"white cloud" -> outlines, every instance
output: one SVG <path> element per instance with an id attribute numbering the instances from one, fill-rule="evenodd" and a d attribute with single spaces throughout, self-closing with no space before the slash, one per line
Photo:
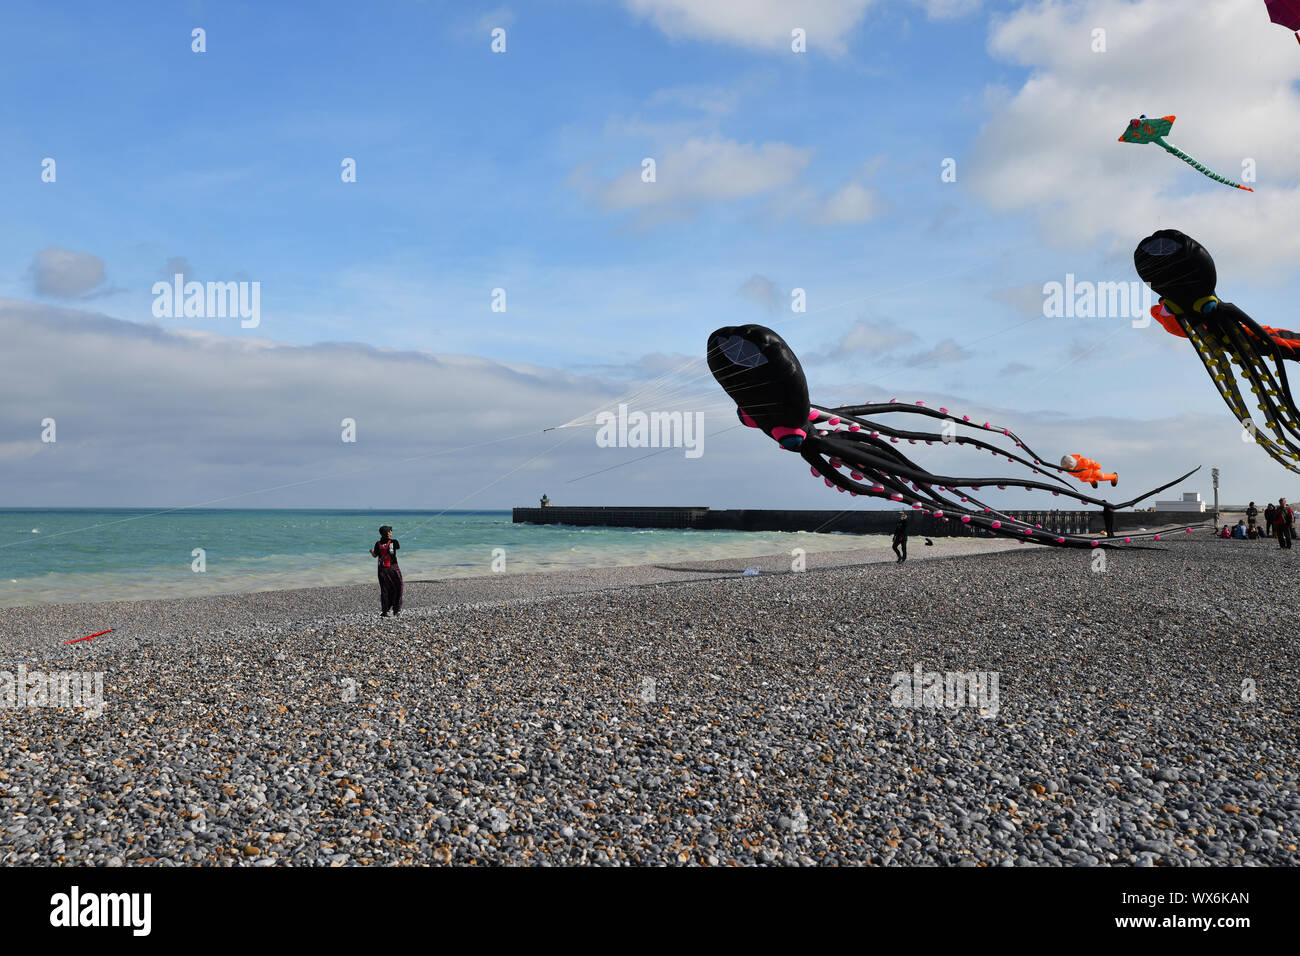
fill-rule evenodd
<path id="1" fill-rule="evenodd" d="M 860 23 L 874 0 L 713 0 L 624 0 L 625 6 L 634 14 L 647 20 L 667 36 L 676 39 L 698 39 L 722 42 L 753 49 L 790 52 L 791 32 L 795 27 L 805 29 L 809 52 L 824 51 L 837 55 L 846 49 L 849 35 Z"/>
<path id="2" fill-rule="evenodd" d="M 924 8 L 928 17 L 933 20 L 957 19 L 975 12 L 981 8 L 983 0 L 912 0 Z"/>
<path id="3" fill-rule="evenodd" d="M 39 294 L 59 298 L 72 299 L 84 297 L 101 287 L 107 278 L 103 259 L 91 254 L 77 252 L 55 246 L 51 246 L 39 251 L 30 267 L 35 291 Z"/>
<path id="4" fill-rule="evenodd" d="M 1025 211 L 1039 216 L 1042 230 L 1057 244 L 1080 246 L 1108 239 L 1113 252 L 1127 251 L 1154 228 L 1175 226 L 1202 240 L 1221 260 L 1221 275 L 1229 278 L 1236 269 L 1268 269 L 1291 264 L 1300 253 L 1300 187 L 1300 153 L 1294 149 L 1294 131 L 1300 127 L 1300 61 L 1292 35 L 1269 24 L 1256 0 L 1224 0 L 1196 5 L 1196 11 L 1162 0 L 1060 0 L 1026 4 L 995 23 L 988 45 L 991 55 L 1032 71 L 1021 87 L 1011 93 L 990 92 L 996 106 L 967 167 L 974 190 L 998 211 Z M 1169 140 L 1228 178 L 1240 179 L 1243 159 L 1254 158 L 1261 178 L 1254 195 L 1214 183 L 1157 147 L 1117 143 L 1126 122 L 1141 113 L 1179 116 Z M 1107 53 L 1092 53 L 1092 30 L 1106 30 Z"/>
<path id="5" fill-rule="evenodd" d="M 533 365 L 342 344 L 300 346 L 194 331 L 183 334 L 72 310 L 0 300 L 0 375 L 15 400 L 0 405 L 0 497 L 12 506 L 191 505 L 228 495 L 230 507 L 377 507 L 388 508 L 497 507 L 533 502 L 542 490 L 566 504 L 702 504 L 717 507 L 837 507 L 821 483 L 808 480 L 806 466 L 762 436 L 737 426 L 733 406 L 696 357 L 654 354 L 634 362 L 659 383 L 631 386 Z M 1234 448 L 1224 471 L 1226 499 L 1286 494 L 1289 483 L 1262 451 L 1239 443 L 1240 429 L 1228 414 L 1092 419 L 984 407 L 965 396 L 902 393 L 1014 428 L 1044 454 L 1083 451 L 1122 473 L 1121 491 L 1148 487 L 1204 461 L 1204 448 Z M 630 386 L 640 407 L 706 413 L 705 456 L 689 462 L 675 450 L 646 459 L 644 449 L 599 449 L 592 428 L 540 430 L 625 400 Z M 824 402 L 833 391 L 852 402 L 899 393 L 860 381 L 836 389 L 814 375 L 813 398 Z M 936 448 L 916 450 L 931 468 L 951 472 L 987 464 L 978 457 Z M 357 419 L 358 444 L 341 443 L 338 424 L 344 416 Z M 57 420 L 58 443 L 40 442 L 40 421 L 47 416 Z M 304 480 L 308 483 L 269 493 L 244 494 Z M 1208 493 L 1208 476 L 1187 486 Z"/>
<path id="6" fill-rule="evenodd" d="M 644 182 L 640 165 L 600 189 L 602 205 L 611 209 L 687 206 L 710 201 L 731 201 L 760 195 L 792 183 L 806 167 L 813 151 L 777 141 L 754 145 L 716 137 L 700 138 L 696 136 L 656 157 L 656 182 Z"/>
<path id="7" fill-rule="evenodd" d="M 911 355 L 905 361 L 906 365 L 912 367 L 930 367 L 958 362 L 970 358 L 972 353 L 958 345 L 952 338 L 946 338 L 937 343 L 933 348 Z"/>
<path id="8" fill-rule="evenodd" d="M 845 335 L 836 347 L 825 354 L 829 357 L 867 353 L 873 355 L 890 351 L 917 341 L 917 336 L 909 330 L 902 328 L 892 321 L 884 320 L 877 322 L 859 320 Z"/>
<path id="9" fill-rule="evenodd" d="M 864 223 L 874 218 L 881 211 L 881 204 L 874 190 L 859 182 L 851 181 L 841 186 L 824 200 L 813 216 L 813 222 L 823 225 L 848 225 Z"/>
<path id="10" fill-rule="evenodd" d="M 757 304 L 770 314 L 776 314 L 781 308 L 786 298 L 771 280 L 763 276 L 755 274 L 741 286 L 739 291 L 741 296 Z"/>

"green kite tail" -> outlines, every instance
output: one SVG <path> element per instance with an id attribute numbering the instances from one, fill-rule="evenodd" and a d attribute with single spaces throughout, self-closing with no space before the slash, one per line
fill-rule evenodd
<path id="1" fill-rule="evenodd" d="M 1244 190 L 1253 192 L 1253 188 L 1244 186 L 1218 174 L 1212 171 L 1181 150 L 1159 137 L 1155 137 L 1153 141 L 1170 153 L 1181 159 L 1206 176 L 1220 183 Z"/>
<path id="2" fill-rule="evenodd" d="M 1155 143 L 1170 153 L 1181 159 L 1206 176 L 1220 183 L 1246 191 L 1254 192 L 1253 188 L 1242 185 L 1215 173 L 1162 138 L 1168 134 L 1176 117 L 1172 115 L 1159 118 L 1149 118 L 1144 115 L 1130 121 L 1119 141 L 1138 144 Z"/>

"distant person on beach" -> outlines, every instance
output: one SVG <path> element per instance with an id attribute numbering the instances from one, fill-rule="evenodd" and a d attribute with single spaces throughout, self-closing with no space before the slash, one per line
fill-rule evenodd
<path id="1" fill-rule="evenodd" d="M 1265 536 L 1271 537 L 1273 534 L 1273 523 L 1276 509 L 1270 501 L 1265 510 L 1265 521 L 1264 525 L 1265 531 Z"/>
<path id="2" fill-rule="evenodd" d="M 1219 532 L 1217 536 L 1222 539 L 1231 539 L 1231 531 L 1226 523 Z"/>
<path id="3" fill-rule="evenodd" d="M 1107 501 L 1103 506 L 1103 518 L 1106 536 L 1112 539 L 1115 535 L 1114 525 L 1115 515 L 1115 511 L 1112 505 Z"/>
<path id="4" fill-rule="evenodd" d="M 898 524 L 893 532 L 892 545 L 892 549 L 896 555 L 898 563 L 904 562 L 907 558 L 907 548 L 908 534 L 907 515 L 903 513 L 900 517 Z"/>
<path id="5" fill-rule="evenodd" d="M 1285 498 L 1280 498 L 1274 513 L 1274 525 L 1280 548 L 1288 549 L 1292 547 L 1294 515 Z"/>
<path id="6" fill-rule="evenodd" d="M 1232 534 L 1233 538 L 1239 539 L 1243 540 L 1247 538 L 1247 527 L 1244 519 L 1240 519 L 1238 523 L 1232 530 Z"/>
<path id="7" fill-rule="evenodd" d="M 1255 504 L 1252 500 L 1248 505 L 1246 512 L 1246 521 L 1248 528 L 1254 529 L 1256 523 L 1259 512 Z"/>
<path id="8" fill-rule="evenodd" d="M 400 547 L 398 540 L 392 536 L 392 526 L 384 525 L 379 528 L 380 538 L 370 550 L 370 554 L 378 559 L 378 578 L 381 594 L 381 616 L 388 616 L 390 609 L 395 616 L 401 613 L 403 593 L 403 580 L 396 554 Z"/>

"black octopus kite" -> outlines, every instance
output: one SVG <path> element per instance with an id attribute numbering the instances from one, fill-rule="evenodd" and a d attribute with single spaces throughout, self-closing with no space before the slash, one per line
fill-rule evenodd
<path id="1" fill-rule="evenodd" d="M 1215 293 L 1217 275 L 1214 261 L 1205 247 L 1178 230 L 1161 230 L 1142 240 L 1133 254 L 1138 275 L 1162 298 L 1150 313 L 1170 333 L 1190 340 L 1223 398 L 1245 429 L 1272 457 L 1291 470 L 1300 473 L 1300 412 L 1290 390 L 1284 360 L 1300 361 L 1300 333 L 1260 325 L 1238 307 L 1218 299 Z M 1257 424 L 1237 385 L 1239 376 L 1248 384 L 1271 438 Z"/>
<path id="2" fill-rule="evenodd" d="M 1191 476 L 1197 469 L 1129 501 L 1115 504 L 1077 492 L 1058 473 L 1070 475 L 1068 469 L 1047 463 L 1010 430 L 949 413 L 947 409 L 888 402 L 823 409 L 810 404 L 807 382 L 798 358 L 776 331 L 757 325 L 718 328 L 708 339 L 707 359 L 712 374 L 738 406 L 738 416 L 744 425 L 761 429 L 785 449 L 800 454 L 827 486 L 846 493 L 893 500 L 947 522 L 949 518 L 996 533 L 1046 545 L 1096 547 L 1104 543 L 1096 538 L 1048 530 L 1010 516 L 969 495 L 986 485 L 1048 491 L 1113 511 L 1129 507 Z M 960 445 L 991 452 L 1060 484 L 1026 478 L 961 477 L 931 473 L 906 457 L 896 445 L 903 441 Z M 895 427 L 864 417 L 900 414 L 943 421 L 943 433 Z M 957 434 L 959 428 L 979 429 L 983 436 L 1010 439 L 1020 451 L 1007 450 L 985 438 Z M 1122 537 L 1124 544 L 1142 538 L 1159 540 L 1162 533 L 1148 532 Z"/>

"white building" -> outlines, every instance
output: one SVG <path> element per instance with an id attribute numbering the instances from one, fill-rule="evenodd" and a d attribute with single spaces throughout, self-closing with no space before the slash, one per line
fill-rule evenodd
<path id="1" fill-rule="evenodd" d="M 1158 511 L 1189 512 L 1203 512 L 1207 509 L 1205 502 L 1201 500 L 1200 494 L 1196 492 L 1183 492 L 1181 500 L 1165 501 L 1157 501 L 1154 508 Z"/>

